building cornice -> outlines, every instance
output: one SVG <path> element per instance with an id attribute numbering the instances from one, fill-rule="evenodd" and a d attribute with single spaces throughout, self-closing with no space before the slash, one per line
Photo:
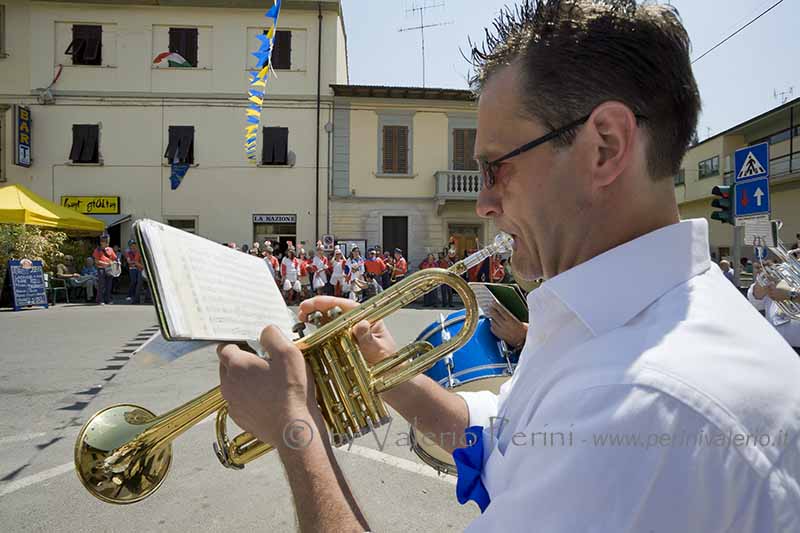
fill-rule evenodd
<path id="1" fill-rule="evenodd" d="M 358 85 L 342 85 L 332 84 L 331 87 L 336 97 L 395 99 L 438 100 L 449 100 L 473 102 L 477 99 L 472 91 L 463 89 L 413 87 Z"/>
<path id="2" fill-rule="evenodd" d="M 270 5 L 263 0 L 84 0 L 80 2 L 73 0 L 48 0 L 42 3 L 75 4 L 75 5 L 86 4 L 108 5 L 115 6 L 143 6 L 176 7 L 219 8 L 248 9 L 267 9 Z M 283 0 L 282 5 L 284 9 L 295 10 L 317 10 L 319 6 L 323 11 L 333 11 L 340 12 L 340 0 Z"/>

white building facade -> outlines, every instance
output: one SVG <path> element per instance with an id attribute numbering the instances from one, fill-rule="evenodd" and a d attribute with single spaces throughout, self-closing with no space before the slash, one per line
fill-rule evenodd
<path id="1" fill-rule="evenodd" d="M 244 243 L 260 240 L 311 242 L 330 231 L 328 205 L 331 164 L 333 101 L 332 84 L 348 84 L 345 30 L 339 0 L 284 0 L 273 57 L 276 75 L 270 78 L 263 107 L 257 165 L 247 161 L 243 147 L 248 72 L 259 66 L 251 54 L 259 45 L 256 35 L 268 30 L 267 2 L 178 1 L 153 3 L 110 0 L 90 3 L 35 2 L 16 0 L 0 1 L 0 185 L 18 183 L 57 203 L 76 205 L 84 212 L 104 202 L 118 207 L 103 210 L 115 244 L 124 243 L 131 234 L 130 221 L 145 217 L 174 225 L 216 241 Z M 18 166 L 19 112 L 31 114 L 30 166 Z M 171 183 L 172 162 L 189 165 L 185 176 L 176 189 Z M 162 52 L 177 52 L 184 61 L 153 61 Z"/>

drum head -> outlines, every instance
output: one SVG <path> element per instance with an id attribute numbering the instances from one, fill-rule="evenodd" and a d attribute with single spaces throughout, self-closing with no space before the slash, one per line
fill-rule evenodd
<path id="1" fill-rule="evenodd" d="M 422 435 L 417 435 L 412 427 L 410 433 L 411 448 L 425 463 L 442 473 L 457 475 L 457 470 L 452 455 L 443 449 L 432 439 Z M 508 380 L 510 376 L 490 377 L 476 379 L 467 383 L 462 383 L 451 390 L 455 392 L 465 392 L 490 391 L 497 394 L 503 383 Z M 453 435 L 446 435 L 441 438 L 452 439 Z M 461 435 L 455 437 L 460 439 Z"/>

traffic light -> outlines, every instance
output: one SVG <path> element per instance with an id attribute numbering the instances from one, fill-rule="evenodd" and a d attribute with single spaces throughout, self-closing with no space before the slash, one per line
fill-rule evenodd
<path id="1" fill-rule="evenodd" d="M 714 186 L 712 190 L 712 195 L 718 197 L 713 200 L 711 206 L 714 208 L 720 210 L 712 212 L 711 219 L 733 225 L 735 224 L 731 197 L 733 186 Z"/>

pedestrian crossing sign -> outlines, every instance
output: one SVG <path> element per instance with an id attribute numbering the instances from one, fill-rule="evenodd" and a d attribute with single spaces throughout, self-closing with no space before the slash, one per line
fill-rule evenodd
<path id="1" fill-rule="evenodd" d="M 736 182 L 766 177 L 769 177 L 769 146 L 767 142 L 751 146 L 737 150 L 734 155 L 735 165 L 734 173 Z"/>

